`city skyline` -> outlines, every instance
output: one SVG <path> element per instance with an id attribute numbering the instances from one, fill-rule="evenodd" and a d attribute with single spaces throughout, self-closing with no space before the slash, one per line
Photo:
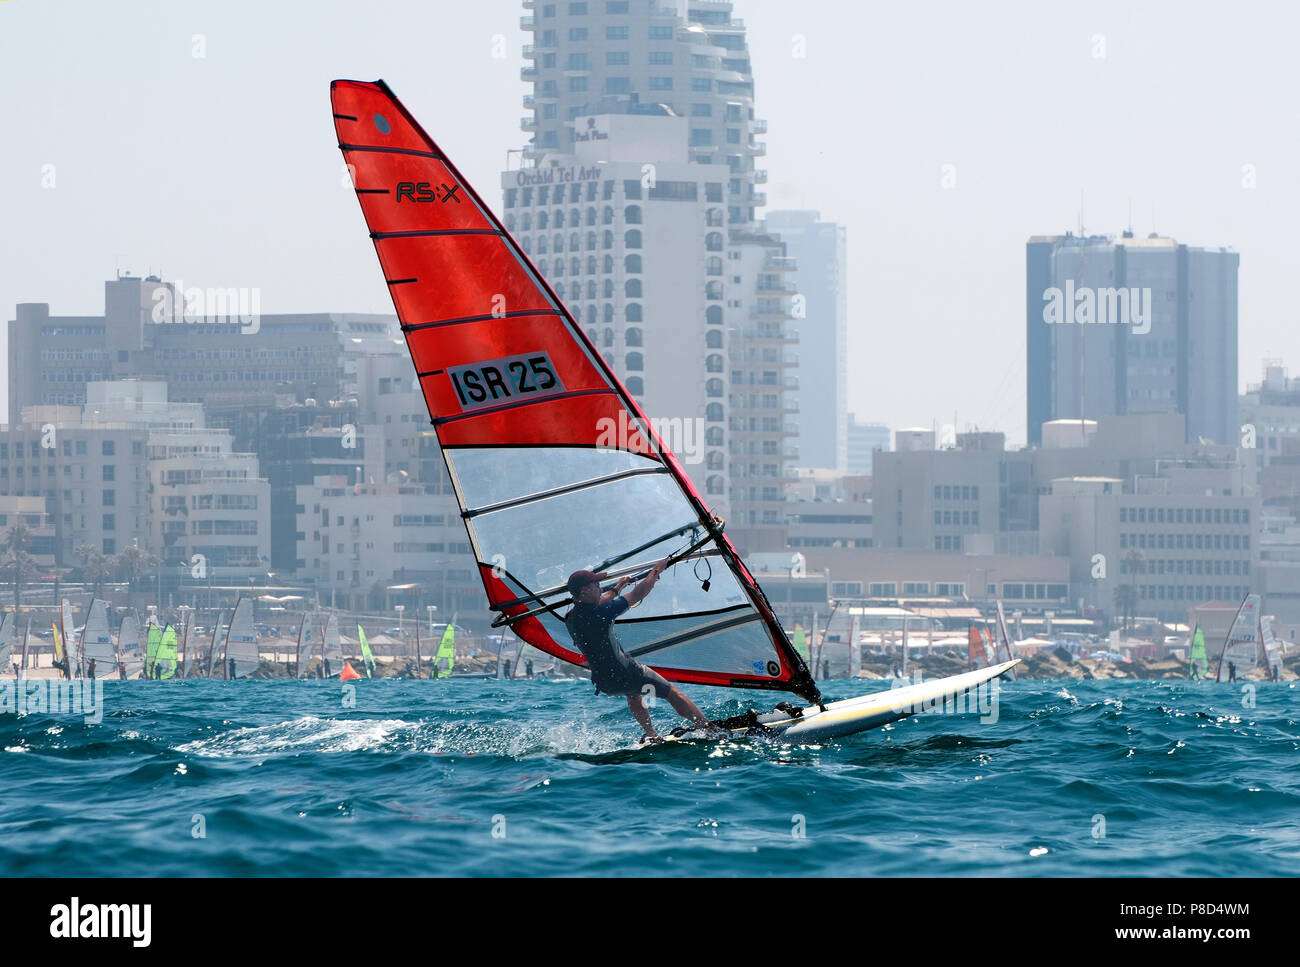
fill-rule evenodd
<path id="1" fill-rule="evenodd" d="M 1271 76 L 1286 24 L 1267 31 L 1249 17 L 1214 25 L 1221 46 L 1207 52 L 1205 14 L 1169 20 L 1170 4 L 1133 12 L 1116 5 L 1081 14 L 1012 7 L 998 24 L 965 10 L 878 11 L 817 4 L 799 8 L 739 0 L 734 15 L 745 19 L 756 80 L 755 114 L 768 120 L 768 209 L 814 208 L 854 233 L 849 252 L 849 408 L 865 420 L 898 426 L 949 422 L 1005 430 L 1012 445 L 1025 441 L 1024 244 L 1030 235 L 1079 229 L 1107 234 L 1156 230 L 1198 247 L 1229 246 L 1242 256 L 1238 390 L 1257 379 L 1261 359 L 1300 357 L 1300 337 L 1283 324 L 1289 307 L 1283 227 L 1269 216 L 1295 202 L 1296 187 L 1278 176 L 1297 152 L 1294 132 L 1260 138 L 1296 111 L 1294 91 Z M 524 8 L 516 2 L 464 10 L 456 44 L 439 44 L 437 10 L 398 6 L 359 23 L 327 8 L 306 24 L 279 10 L 237 15 L 212 4 L 182 10 L 137 3 L 138 19 L 86 5 L 57 32 L 45 29 L 50 12 L 35 4 L 6 4 L 0 37 L 24 40 L 4 58 L 11 89 L 27 92 L 7 109 L 10 129 L 43 132 L 15 144 L 0 162 L 12 224 L 26 240 L 0 270 L 2 302 L 47 301 L 57 316 L 100 312 L 103 281 L 115 267 L 208 285 L 260 288 L 263 312 L 387 312 L 387 294 L 371 272 L 373 255 L 353 231 L 355 218 L 317 111 L 322 76 L 386 76 L 457 157 L 474 184 L 495 183 L 509 148 L 518 147 Z M 1217 70 L 1196 76 L 1190 58 L 1213 54 Z M 1042 42 L 1025 48 L 1016 21 L 1032 23 Z M 268 99 L 261 84 L 274 77 L 280 92 Z M 339 205 L 328 204 L 324 186 L 340 189 Z M 833 101 L 825 95 L 828 77 L 840 86 Z M 55 67 L 59 81 L 31 84 Z M 1049 69 L 1053 85 L 1031 83 Z"/>

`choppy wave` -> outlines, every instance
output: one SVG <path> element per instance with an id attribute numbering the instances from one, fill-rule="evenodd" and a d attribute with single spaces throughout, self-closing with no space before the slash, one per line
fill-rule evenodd
<path id="1" fill-rule="evenodd" d="M 582 683 L 465 681 L 361 683 L 350 696 L 336 682 L 108 682 L 101 721 L 52 714 L 0 715 L 0 873 L 8 875 L 718 875 L 1294 875 L 1300 872 L 1300 723 L 1294 687 L 1260 684 L 1253 693 L 1204 683 L 1105 681 L 1020 681 L 1003 686 L 997 722 L 982 723 L 977 716 L 926 715 L 845 739 L 813 744 L 735 740 L 640 747 L 624 703 L 596 697 Z M 734 714 L 755 696 L 691 690 L 712 715 Z M 832 699 L 862 690 L 842 681 L 827 689 Z M 654 714 L 662 728 L 677 724 L 663 705 Z"/>

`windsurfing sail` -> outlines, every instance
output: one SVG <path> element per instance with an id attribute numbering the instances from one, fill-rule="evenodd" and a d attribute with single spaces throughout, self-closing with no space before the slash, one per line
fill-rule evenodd
<path id="1" fill-rule="evenodd" d="M 370 647 L 362 627 L 358 623 L 357 628 L 358 637 L 367 678 L 372 677 L 375 664 L 373 654 Z"/>
<path id="2" fill-rule="evenodd" d="M 1226 682 L 1255 668 L 1260 660 L 1259 622 L 1260 594 L 1250 593 L 1243 599 L 1225 640 L 1216 675 L 1216 682 Z"/>
<path id="3" fill-rule="evenodd" d="M 1015 649 L 1007 629 L 1002 601 L 998 600 L 996 604 L 996 626 L 999 640 L 995 649 L 995 661 L 1008 661 L 1016 658 Z M 1014 666 L 1008 675 L 1013 679 L 1017 678 Z"/>
<path id="4" fill-rule="evenodd" d="M 146 625 L 146 651 L 144 675 L 146 679 L 157 679 L 159 670 L 157 664 L 161 643 L 161 629 L 151 618 Z"/>
<path id="5" fill-rule="evenodd" d="M 301 621 L 298 636 L 296 659 L 296 678 L 303 679 L 305 667 L 311 657 L 315 625 L 313 612 L 305 612 Z"/>
<path id="6" fill-rule="evenodd" d="M 86 669 L 86 675 L 90 674 L 90 661 L 95 663 L 94 676 L 101 677 L 115 676 L 117 671 L 117 649 L 111 637 L 107 606 L 107 602 L 95 598 L 91 603 L 82 634 L 82 653 Z"/>
<path id="7" fill-rule="evenodd" d="M 232 616 L 227 634 L 224 654 L 226 665 L 226 677 L 231 678 L 247 677 L 259 667 L 260 660 L 256 640 L 251 599 L 240 597 Z"/>
<path id="8" fill-rule="evenodd" d="M 1263 647 L 1265 664 L 1271 676 L 1277 674 L 1280 678 L 1281 664 L 1281 648 L 1273 629 L 1273 624 L 1276 619 L 1272 616 L 1260 617 L 1260 630 L 1261 642 Z"/>
<path id="9" fill-rule="evenodd" d="M 418 619 L 415 623 L 415 649 L 416 671 L 416 680 L 420 679 L 422 675 L 421 646 L 419 626 L 420 625 Z"/>
<path id="10" fill-rule="evenodd" d="M 794 650 L 803 660 L 807 664 L 810 660 L 810 654 L 806 630 L 796 621 L 791 638 L 791 642 Z"/>
<path id="11" fill-rule="evenodd" d="M 224 612 L 219 610 L 213 628 L 212 640 L 208 650 L 206 677 L 211 678 L 218 650 L 218 643 L 224 641 L 224 634 L 225 629 L 223 624 Z"/>
<path id="12" fill-rule="evenodd" d="M 11 657 L 14 634 L 16 626 L 16 612 L 8 612 L 0 622 L 0 671 L 8 672 Z"/>
<path id="13" fill-rule="evenodd" d="M 176 675 L 178 656 L 178 636 L 174 627 L 168 623 L 161 634 L 155 661 L 156 678 L 160 680 L 170 679 Z"/>
<path id="14" fill-rule="evenodd" d="M 440 679 L 450 676 L 453 670 L 455 658 L 454 642 L 455 638 L 454 624 L 449 622 L 446 626 L 433 662 L 434 668 L 433 677 Z"/>
<path id="15" fill-rule="evenodd" d="M 79 654 L 77 647 L 75 624 L 72 608 L 69 600 L 63 598 L 60 609 L 60 616 L 63 648 L 67 659 L 66 677 L 72 679 L 74 667 L 79 675 Z"/>
<path id="16" fill-rule="evenodd" d="M 322 639 L 322 656 L 323 660 L 322 677 L 333 677 L 341 674 L 344 658 L 339 621 L 337 615 L 329 614 L 325 621 Z"/>
<path id="17" fill-rule="evenodd" d="M 987 667 L 995 663 L 995 657 L 989 645 L 988 634 L 975 625 L 970 625 L 968 636 L 968 654 L 969 666 L 971 670 Z"/>
<path id="18" fill-rule="evenodd" d="M 52 623 L 54 659 L 55 665 L 65 662 L 65 652 L 62 638 L 59 627 L 57 623 Z M 64 676 L 68 678 L 68 671 L 66 666 L 62 666 L 61 671 Z"/>
<path id="19" fill-rule="evenodd" d="M 1191 679 L 1204 679 L 1208 673 L 1208 660 L 1203 632 L 1198 623 L 1193 631 L 1189 653 L 1189 674 Z"/>
<path id="20" fill-rule="evenodd" d="M 26 678 L 26 670 L 28 666 L 28 657 L 31 639 L 32 619 L 29 617 L 24 635 L 18 673 L 22 677 Z"/>
<path id="21" fill-rule="evenodd" d="M 129 679 L 141 674 L 145 666 L 145 655 L 140 639 L 138 619 L 134 613 L 128 613 L 122 620 L 119 630 L 118 641 L 118 650 L 119 660 L 125 673 L 124 677 Z"/>
<path id="22" fill-rule="evenodd" d="M 192 676 L 193 668 L 195 663 L 193 652 L 190 643 L 190 633 L 193 621 L 191 612 L 182 611 L 182 629 L 180 633 L 180 661 L 179 677 L 188 678 Z"/>
<path id="23" fill-rule="evenodd" d="M 756 582 L 674 455 L 540 273 L 458 170 L 384 84 L 339 80 L 330 86 L 337 137 L 404 332 L 497 628 L 507 624 L 524 641 L 561 660 L 585 666 L 559 615 L 571 602 L 565 580 L 576 570 L 608 571 L 611 578 L 642 575 L 656 560 L 672 559 L 653 594 L 617 623 L 623 650 L 673 681 L 718 686 L 785 690 L 820 703 L 820 692 Z"/>

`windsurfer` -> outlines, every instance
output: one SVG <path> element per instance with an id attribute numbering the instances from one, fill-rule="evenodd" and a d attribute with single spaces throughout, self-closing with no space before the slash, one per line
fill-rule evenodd
<path id="1" fill-rule="evenodd" d="M 648 595 L 669 563 L 667 559 L 657 563 L 645 578 L 624 594 L 621 590 L 633 581 L 628 577 L 622 577 L 610 591 L 602 593 L 600 581 L 606 576 L 585 570 L 576 571 L 568 578 L 567 587 L 575 602 L 564 622 L 577 648 L 585 656 L 597 692 L 613 696 L 625 696 L 631 713 L 651 741 L 658 739 L 644 697 L 663 697 L 681 715 L 702 728 L 711 728 L 709 721 L 699 708 L 677 688 L 656 672 L 630 658 L 619 645 L 613 625 L 616 618 Z"/>

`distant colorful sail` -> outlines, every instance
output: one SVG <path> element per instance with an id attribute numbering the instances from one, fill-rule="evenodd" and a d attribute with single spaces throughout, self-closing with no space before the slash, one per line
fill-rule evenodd
<path id="1" fill-rule="evenodd" d="M 146 631 L 146 651 L 144 675 L 145 679 L 156 679 L 159 670 L 157 664 L 162 637 L 161 628 L 151 619 L 147 622 Z"/>
<path id="2" fill-rule="evenodd" d="M 374 657 L 364 631 L 358 623 L 357 628 L 358 637 L 367 678 L 372 677 L 375 666 Z"/>
<path id="3" fill-rule="evenodd" d="M 178 658 L 178 638 L 175 628 L 169 623 L 161 633 L 159 647 L 156 655 L 155 666 L 157 671 L 156 678 L 163 680 L 171 679 L 176 674 Z"/>
<path id="4" fill-rule="evenodd" d="M 1208 676 L 1208 659 L 1203 632 L 1198 623 L 1195 627 L 1192 637 L 1189 656 L 1190 667 L 1189 671 L 1191 679 L 1202 679 Z"/>
<path id="5" fill-rule="evenodd" d="M 810 662 L 810 655 L 807 637 L 807 634 L 801 624 L 796 621 L 792 635 L 792 644 L 796 653 L 806 662 Z"/>
<path id="6" fill-rule="evenodd" d="M 452 674 L 455 657 L 454 644 L 455 634 L 454 625 L 448 622 L 441 639 L 434 661 L 434 677 L 439 679 L 444 678 Z M 446 667 L 442 667 L 445 661 Z"/>
<path id="7" fill-rule="evenodd" d="M 971 670 L 987 667 L 993 663 L 993 659 L 986 646 L 986 639 L 977 626 L 971 624 L 968 635 L 968 663 Z"/>
<path id="8" fill-rule="evenodd" d="M 1259 594 L 1249 593 L 1243 600 L 1230 628 L 1222 650 L 1216 675 L 1216 682 L 1228 681 L 1253 669 L 1259 664 L 1261 653 L 1259 634 L 1259 611 L 1261 599 Z"/>

